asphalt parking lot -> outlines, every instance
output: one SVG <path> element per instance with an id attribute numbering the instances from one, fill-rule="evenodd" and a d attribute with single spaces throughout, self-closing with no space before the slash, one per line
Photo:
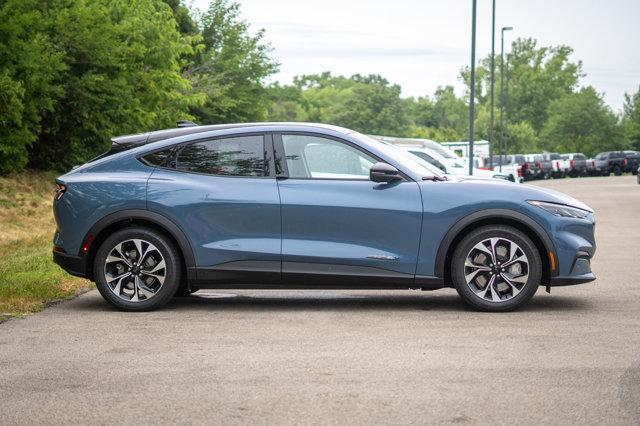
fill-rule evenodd
<path id="1" fill-rule="evenodd" d="M 552 289 L 551 296 L 540 289 L 529 306 L 521 311 L 505 314 L 477 313 L 466 309 L 453 290 L 433 292 L 405 291 L 370 292 L 356 291 L 247 291 L 202 292 L 190 298 L 175 301 L 161 311 L 140 314 L 122 313 L 109 308 L 95 290 L 32 316 L 0 323 L 0 424 L 69 423 L 369 423 L 596 423 L 637 424 L 640 420 L 640 187 L 632 176 L 544 181 L 536 184 L 565 192 L 591 205 L 596 211 L 598 252 L 592 266 L 599 278 L 594 284 Z"/>

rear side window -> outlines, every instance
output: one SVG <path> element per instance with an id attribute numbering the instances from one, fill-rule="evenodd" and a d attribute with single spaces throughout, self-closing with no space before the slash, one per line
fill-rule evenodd
<path id="1" fill-rule="evenodd" d="M 266 175 L 265 166 L 264 136 L 260 135 L 225 138 L 198 142 L 187 145 L 179 151 L 176 161 L 176 169 L 184 171 L 226 176 L 262 177 Z"/>
<path id="2" fill-rule="evenodd" d="M 170 148 L 165 150 L 151 153 L 144 156 L 141 159 L 145 164 L 156 167 L 162 167 L 167 166 L 167 162 L 174 148 Z"/>

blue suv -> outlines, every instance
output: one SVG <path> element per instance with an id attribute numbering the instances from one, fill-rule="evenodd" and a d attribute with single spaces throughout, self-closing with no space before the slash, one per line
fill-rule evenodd
<path id="1" fill-rule="evenodd" d="M 186 295 L 202 288 L 403 289 L 433 290 L 452 286 L 471 307 L 487 311 L 512 311 L 532 298 L 538 287 L 578 284 L 595 280 L 589 264 L 595 251 L 593 211 L 586 205 L 561 193 L 499 180 L 445 177 L 415 161 L 402 150 L 346 128 L 318 124 L 268 123 L 198 126 L 183 123 L 179 128 L 113 138 L 112 150 L 58 178 L 54 206 L 57 228 L 53 244 L 53 259 L 69 273 L 93 280 L 104 299 L 122 310 L 137 311 L 159 308 L 176 295 Z"/>

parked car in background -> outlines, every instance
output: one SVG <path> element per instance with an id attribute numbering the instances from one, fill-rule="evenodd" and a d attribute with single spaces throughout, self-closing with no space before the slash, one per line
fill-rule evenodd
<path id="1" fill-rule="evenodd" d="M 524 181 L 529 179 L 525 178 L 525 172 L 523 166 L 526 162 L 523 155 L 494 155 L 493 160 L 494 170 L 500 170 L 500 162 L 502 162 L 502 173 L 508 173 L 512 176 L 517 180 Z"/>
<path id="2" fill-rule="evenodd" d="M 546 160 L 542 154 L 525 154 L 524 156 L 527 162 L 524 167 L 526 169 L 533 170 L 533 179 L 548 179 L 550 176 L 551 164 L 551 160 Z"/>
<path id="3" fill-rule="evenodd" d="M 457 176 L 469 176 L 469 168 L 461 162 L 448 160 L 441 156 L 438 153 L 427 148 L 423 148 L 415 146 L 397 145 L 393 145 L 398 148 L 436 167 L 445 174 Z M 508 175 L 488 170 L 484 170 L 474 167 L 473 176 L 509 180 Z"/>
<path id="4" fill-rule="evenodd" d="M 506 175 L 510 181 L 522 184 L 523 180 L 521 172 L 521 167 L 516 164 L 503 164 L 501 169 L 499 166 L 498 156 L 494 156 L 493 165 L 493 169 L 491 168 L 490 159 L 489 157 L 482 157 L 478 156 L 474 158 L 474 163 L 476 168 L 483 170 L 492 170 L 497 173 Z"/>
<path id="5" fill-rule="evenodd" d="M 467 304 L 483 311 L 509 311 L 528 303 L 540 286 L 579 284 L 596 280 L 589 264 L 596 250 L 593 210 L 578 200 L 555 191 L 491 179 L 447 178 L 430 172 L 397 149 L 349 129 L 312 123 L 256 123 L 206 126 L 166 130 L 114 138 L 111 151 L 57 178 L 53 207 L 56 224 L 53 246 L 53 260 L 71 274 L 91 279 L 105 300 L 125 311 L 146 311 L 162 307 L 177 294 L 187 294 L 200 288 L 409 289 L 432 290 L 452 286 Z M 127 321 L 143 321 L 138 316 Z"/>
<path id="6" fill-rule="evenodd" d="M 559 177 L 559 172 L 558 162 L 561 161 L 561 156 L 557 153 L 542 153 L 543 158 L 542 167 L 546 178 L 555 177 Z"/>
<path id="7" fill-rule="evenodd" d="M 598 176 L 599 174 L 596 168 L 596 160 L 592 158 L 586 160 L 586 172 L 588 176 Z"/>
<path id="8" fill-rule="evenodd" d="M 640 166 L 640 152 L 636 151 L 623 151 L 625 156 L 626 163 L 624 163 L 624 172 L 629 172 L 633 174 L 637 173 L 638 166 Z"/>
<path id="9" fill-rule="evenodd" d="M 390 143 L 394 145 L 400 145 L 420 147 L 429 149 L 438 153 L 438 154 L 446 159 L 453 161 L 464 162 L 464 158 L 458 156 L 452 151 L 444 147 L 439 143 L 432 140 L 419 138 L 404 138 L 370 135 L 372 137 L 376 139 Z"/>
<path id="10" fill-rule="evenodd" d="M 622 174 L 625 168 L 625 155 L 623 151 L 612 151 L 608 152 L 602 152 L 596 155 L 595 159 L 596 161 L 596 171 L 600 174 L 606 176 L 612 173 L 618 176 Z"/>
<path id="11" fill-rule="evenodd" d="M 573 177 L 577 177 L 586 174 L 587 166 L 587 159 L 585 155 L 581 153 L 569 153 L 561 155 L 561 156 L 564 161 L 565 174 Z"/>

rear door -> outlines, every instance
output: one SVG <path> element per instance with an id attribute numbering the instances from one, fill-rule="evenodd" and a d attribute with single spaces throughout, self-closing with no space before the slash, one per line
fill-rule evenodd
<path id="1" fill-rule="evenodd" d="M 168 217 L 180 226 L 189 239 L 196 259 L 198 280 L 217 281 L 228 283 L 250 281 L 254 275 L 257 283 L 280 281 L 280 252 L 281 236 L 280 203 L 273 165 L 272 138 L 270 134 L 241 134 L 197 141 L 181 145 L 171 153 L 171 159 L 166 166 L 156 168 L 148 181 L 147 200 L 148 208 Z"/>
<path id="2" fill-rule="evenodd" d="M 422 218 L 422 205 L 420 191 L 417 183 L 408 179 L 388 185 L 369 181 L 369 168 L 380 159 L 346 141 L 320 134 L 289 133 L 276 136 L 275 141 L 277 162 L 283 167 L 279 172 L 278 185 L 282 206 L 282 268 L 284 280 L 301 284 L 344 285 L 351 283 L 355 285 L 412 283 L 416 267 Z"/>

